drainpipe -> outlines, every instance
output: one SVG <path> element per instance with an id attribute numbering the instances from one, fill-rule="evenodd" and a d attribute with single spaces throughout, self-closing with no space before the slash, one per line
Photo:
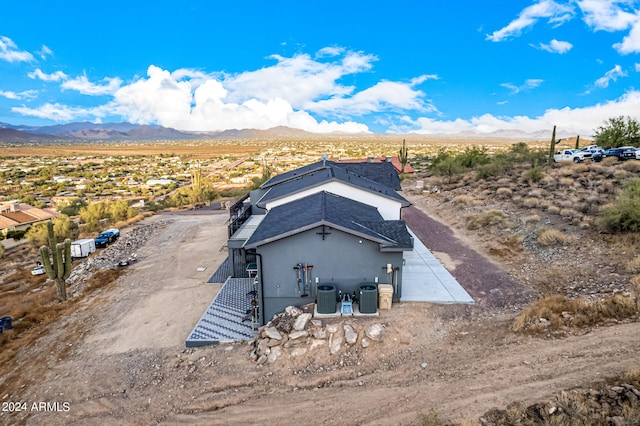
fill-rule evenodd
<path id="1" fill-rule="evenodd" d="M 259 271 L 260 301 L 259 311 L 260 317 L 260 325 L 265 325 L 264 316 L 264 288 L 263 281 L 262 254 L 255 253 L 259 260 L 258 271 Z"/>

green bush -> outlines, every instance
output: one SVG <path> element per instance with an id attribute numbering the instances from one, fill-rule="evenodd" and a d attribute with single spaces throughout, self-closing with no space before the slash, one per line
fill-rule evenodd
<path id="1" fill-rule="evenodd" d="M 613 204 L 603 209 L 600 220 L 602 225 L 605 230 L 616 233 L 629 232 L 640 232 L 640 179 L 637 178 L 630 181 L 624 188 Z"/>
<path id="2" fill-rule="evenodd" d="M 7 232 L 7 234 L 6 238 L 9 239 L 20 240 L 23 238 L 27 231 L 25 230 L 11 230 Z"/>

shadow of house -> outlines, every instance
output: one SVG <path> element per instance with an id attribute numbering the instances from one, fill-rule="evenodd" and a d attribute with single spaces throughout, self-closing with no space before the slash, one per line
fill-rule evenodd
<path id="1" fill-rule="evenodd" d="M 257 276 L 261 323 L 290 305 L 301 305 L 314 302 L 316 298 L 316 284 L 333 283 L 342 293 L 351 293 L 364 283 L 393 284 L 396 290 L 394 300 L 400 300 L 402 289 L 403 251 L 412 250 L 413 240 L 401 218 L 401 209 L 411 204 L 395 191 L 400 188 L 400 182 L 392 163 L 362 163 L 355 166 L 357 173 L 347 169 L 354 165 L 322 161 L 275 176 L 231 207 L 228 245 L 230 274 L 235 278 Z"/>

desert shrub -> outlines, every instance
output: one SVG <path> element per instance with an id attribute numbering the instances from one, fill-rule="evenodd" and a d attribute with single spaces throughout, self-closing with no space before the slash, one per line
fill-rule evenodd
<path id="1" fill-rule="evenodd" d="M 569 186 L 573 185 L 575 181 L 573 178 L 567 177 L 563 177 L 558 180 L 558 183 L 563 186 Z"/>
<path id="2" fill-rule="evenodd" d="M 625 267 L 628 272 L 636 274 L 636 273 L 640 273 L 640 255 L 638 255 L 626 262 Z"/>
<path id="3" fill-rule="evenodd" d="M 600 324 L 612 319 L 619 320 L 635 316 L 638 311 L 636 305 L 636 298 L 631 294 L 617 293 L 592 302 L 582 298 L 569 299 L 564 295 L 549 295 L 537 300 L 523 311 L 512 323 L 512 331 L 519 332 L 537 334 L 556 332 L 568 327 L 588 327 Z"/>
<path id="4" fill-rule="evenodd" d="M 540 216 L 538 215 L 528 215 L 530 216 L 526 216 L 523 220 L 525 224 L 531 223 L 535 223 L 540 221 Z"/>
<path id="5" fill-rule="evenodd" d="M 473 204 L 474 200 L 475 199 L 471 196 L 467 195 L 456 195 L 458 196 L 454 197 L 453 202 L 455 204 L 469 205 Z"/>
<path id="6" fill-rule="evenodd" d="M 496 190 L 496 195 L 500 197 L 501 198 L 507 198 L 511 197 L 512 193 L 512 190 L 509 188 L 505 187 L 501 187 Z"/>
<path id="7" fill-rule="evenodd" d="M 547 212 L 551 214 L 559 214 L 561 210 L 558 206 L 553 205 L 549 205 L 547 208 Z"/>
<path id="8" fill-rule="evenodd" d="M 582 214 L 575 210 L 570 208 L 562 208 L 559 214 L 564 218 L 572 219 L 577 218 L 581 218 Z"/>
<path id="9" fill-rule="evenodd" d="M 622 166 L 622 167 L 625 171 L 633 173 L 637 173 L 640 172 L 640 161 L 626 161 Z"/>
<path id="10" fill-rule="evenodd" d="M 615 201 L 615 202 L 604 208 L 601 214 L 600 220 L 601 226 L 608 231 L 613 232 L 640 232 L 640 179 L 637 178 L 630 181 L 624 188 Z"/>
<path id="11" fill-rule="evenodd" d="M 618 164 L 620 160 L 616 157 L 604 157 L 601 163 L 604 166 L 610 166 Z"/>
<path id="12" fill-rule="evenodd" d="M 523 205 L 526 207 L 530 208 L 534 208 L 538 206 L 540 202 L 541 201 L 537 198 L 533 197 L 528 197 L 523 200 Z"/>
<path id="13" fill-rule="evenodd" d="M 476 176 L 477 179 L 485 179 L 489 177 L 502 175 L 507 170 L 508 164 L 500 159 L 495 159 L 490 162 L 486 164 L 482 164 L 476 167 L 475 166 Z"/>
<path id="14" fill-rule="evenodd" d="M 504 213 L 500 210 L 491 210 L 475 215 L 471 216 L 467 218 L 467 229 L 471 230 L 475 230 L 491 225 L 495 225 L 503 222 L 504 218 Z"/>
<path id="15" fill-rule="evenodd" d="M 7 232 L 6 238 L 8 239 L 21 240 L 25 235 L 28 231 L 26 230 L 11 230 Z"/>
<path id="16" fill-rule="evenodd" d="M 522 179 L 527 182 L 538 182 L 543 178 L 545 177 L 545 173 L 543 168 L 539 165 L 535 165 L 529 169 L 524 172 L 522 176 Z"/>
<path id="17" fill-rule="evenodd" d="M 571 237 L 556 229 L 552 228 L 542 228 L 538 233 L 537 239 L 538 243 L 543 246 L 564 245 L 568 244 L 572 241 Z"/>

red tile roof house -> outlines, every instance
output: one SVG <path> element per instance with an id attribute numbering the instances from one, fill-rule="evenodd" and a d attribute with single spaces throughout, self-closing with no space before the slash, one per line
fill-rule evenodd
<path id="1" fill-rule="evenodd" d="M 9 202 L 0 204 L 0 231 L 6 236 L 9 231 L 22 230 L 26 230 L 36 224 L 48 221 L 59 215 L 59 213 L 50 209 L 39 209 L 23 203 Z"/>

